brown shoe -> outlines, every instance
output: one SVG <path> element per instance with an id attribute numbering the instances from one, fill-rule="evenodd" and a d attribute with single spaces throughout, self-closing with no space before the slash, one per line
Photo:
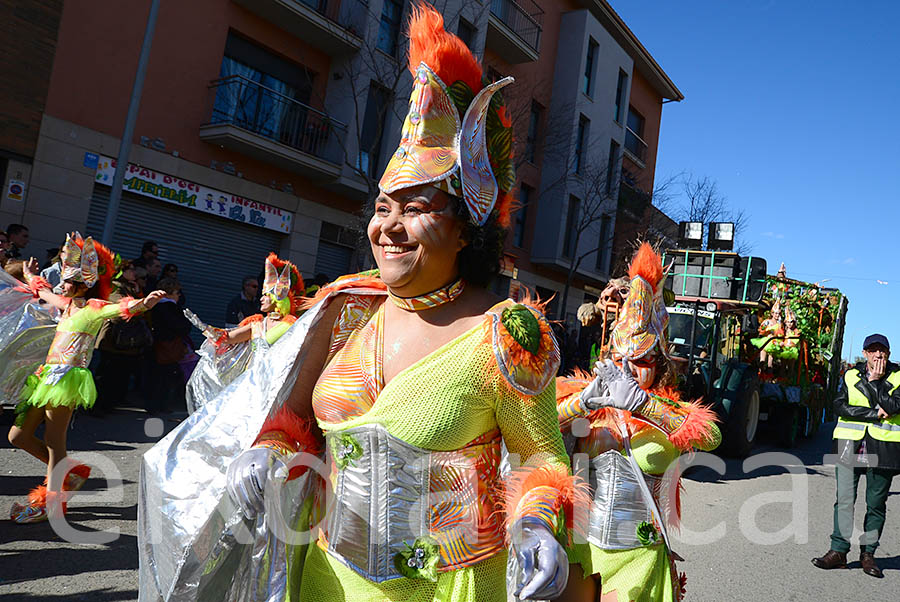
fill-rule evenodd
<path id="1" fill-rule="evenodd" d="M 847 568 L 847 557 L 846 553 L 838 552 L 834 550 L 829 550 L 826 554 L 821 557 L 812 559 L 812 564 L 819 568 L 827 570 L 838 568 L 845 569 Z"/>
<path id="2" fill-rule="evenodd" d="M 883 572 L 878 566 L 875 560 L 874 554 L 870 552 L 860 552 L 860 560 L 864 573 L 876 578 L 883 578 Z"/>

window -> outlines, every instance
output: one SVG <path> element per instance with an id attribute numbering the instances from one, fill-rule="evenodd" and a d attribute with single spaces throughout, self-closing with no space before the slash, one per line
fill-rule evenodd
<path id="1" fill-rule="evenodd" d="M 644 119 L 633 107 L 629 107 L 627 122 L 627 128 L 625 134 L 625 148 L 642 162 L 646 160 L 646 152 L 647 146 L 643 139 Z"/>
<path id="2" fill-rule="evenodd" d="M 534 164 L 539 134 L 539 131 L 543 108 L 536 102 L 532 101 L 527 135 L 526 140 L 525 159 Z"/>
<path id="3" fill-rule="evenodd" d="M 626 93 L 628 76 L 624 71 L 620 70 L 619 72 L 618 79 L 615 102 L 615 121 L 621 125 L 624 111 L 623 110 L 625 102 L 624 94 Z"/>
<path id="4" fill-rule="evenodd" d="M 606 178 L 606 195 L 612 195 L 617 177 L 617 170 L 619 149 L 619 145 L 615 140 L 611 140 L 609 151 Z"/>
<path id="5" fill-rule="evenodd" d="M 371 177 L 376 177 L 380 158 L 385 119 L 390 97 L 389 91 L 373 80 L 369 87 L 363 125 L 360 137 L 359 162 L 359 169 Z"/>
<path id="6" fill-rule="evenodd" d="M 608 259 L 607 250 L 610 244 L 611 216 L 605 213 L 601 218 L 600 230 L 596 260 L 596 269 L 598 272 L 607 273 L 607 261 Z"/>
<path id="7" fill-rule="evenodd" d="M 585 66 L 582 92 L 588 96 L 592 96 L 593 90 L 593 74 L 595 61 L 598 48 L 598 44 L 590 37 L 585 62 Z"/>
<path id="8" fill-rule="evenodd" d="M 397 46 L 397 42 L 400 31 L 401 20 L 403 9 L 403 3 L 399 0 L 384 0 L 380 22 L 379 31 L 377 41 L 377 48 L 392 56 L 396 56 Z"/>
<path id="9" fill-rule="evenodd" d="M 574 169 L 575 173 L 581 173 L 584 166 L 584 147 L 588 136 L 590 120 L 583 115 L 581 115 L 579 120 L 575 143 L 574 164 Z"/>
<path id="10" fill-rule="evenodd" d="M 523 248 L 525 241 L 526 222 L 527 222 L 528 207 L 533 189 L 526 184 L 522 183 L 520 189 L 519 201 L 520 207 L 516 214 L 514 228 L 514 236 L 513 243 L 515 247 Z"/>
<path id="11" fill-rule="evenodd" d="M 211 122 L 233 124 L 257 134 L 314 154 L 322 150 L 323 137 L 305 135 L 307 131 L 322 132 L 328 119 L 308 106 L 315 74 L 301 65 L 289 62 L 234 34 L 229 32 L 220 69 L 220 78 L 217 82 Z"/>
<path id="12" fill-rule="evenodd" d="M 475 41 L 477 30 L 474 25 L 473 25 L 464 19 L 460 17 L 457 30 L 457 35 L 466 45 L 471 50 L 473 50 L 473 44 Z"/>
<path id="13" fill-rule="evenodd" d="M 567 212 L 564 237 L 563 256 L 566 258 L 572 258 L 575 251 L 575 241 L 578 216 L 580 208 L 580 200 L 576 197 L 570 195 Z"/>
<path id="14" fill-rule="evenodd" d="M 643 137 L 644 121 L 645 121 L 642 115 L 636 111 L 633 107 L 629 106 L 627 121 L 627 127 L 640 137 Z"/>

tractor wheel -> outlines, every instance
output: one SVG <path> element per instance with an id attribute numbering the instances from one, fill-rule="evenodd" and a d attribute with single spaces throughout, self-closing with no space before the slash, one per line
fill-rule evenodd
<path id="1" fill-rule="evenodd" d="M 751 452 L 757 435 L 760 407 L 760 398 L 758 377 L 755 371 L 748 368 L 744 373 L 737 397 L 732 405 L 726 422 L 723 426 L 723 440 L 722 451 L 727 455 L 742 458 L 747 456 Z"/>

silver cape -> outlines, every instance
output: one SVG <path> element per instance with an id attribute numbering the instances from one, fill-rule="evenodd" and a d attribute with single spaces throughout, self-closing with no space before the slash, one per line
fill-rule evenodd
<path id="1" fill-rule="evenodd" d="M 54 336 L 59 314 L 58 310 L 48 305 L 43 305 L 33 298 L 22 283 L 0 269 L 0 403 L 17 404 L 27 376 L 35 371 L 45 360 Z"/>
<path id="2" fill-rule="evenodd" d="M 306 312 L 266 353 L 255 353 L 249 367 L 219 394 L 206 402 L 143 456 L 140 473 L 138 518 L 139 598 L 142 602 L 201 600 L 284 600 L 295 565 L 289 564 L 289 548 L 277 542 L 261 521 L 247 521 L 225 490 L 226 467 L 243 451 L 250 448 L 267 416 L 281 407 L 292 389 L 305 356 L 307 334 L 318 323 L 329 300 L 325 299 Z M 289 524 L 296 524 L 308 483 L 299 478 L 282 491 L 282 508 L 295 515 L 282 517 Z M 348 289 L 340 293 L 373 293 L 370 289 Z"/>

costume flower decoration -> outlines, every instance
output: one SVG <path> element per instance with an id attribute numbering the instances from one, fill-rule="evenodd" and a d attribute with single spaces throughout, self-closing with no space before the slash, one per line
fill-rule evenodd
<path id="1" fill-rule="evenodd" d="M 348 466 L 352 466 L 354 461 L 362 456 L 363 450 L 356 438 L 347 433 L 343 433 L 332 439 L 331 449 L 335 462 L 339 469 L 343 470 Z"/>
<path id="2" fill-rule="evenodd" d="M 652 522 L 642 521 L 636 526 L 636 535 L 639 541 L 645 546 L 656 544 L 660 540 L 660 535 L 656 527 Z"/>
<path id="3" fill-rule="evenodd" d="M 408 113 L 404 119 L 399 146 L 391 158 L 379 183 L 380 189 L 386 193 L 421 184 L 431 184 L 464 200 L 472 221 L 483 226 L 495 210 L 501 226 L 508 226 L 512 189 L 515 183 L 515 172 L 511 158 L 512 138 L 511 125 L 499 90 L 514 81 L 509 76 L 493 83 L 483 83 L 481 67 L 466 45 L 457 37 L 444 30 L 443 17 L 432 7 L 425 5 L 413 8 L 409 28 L 409 68 L 414 78 Z"/>
<path id="4" fill-rule="evenodd" d="M 440 558 L 440 547 L 437 541 L 427 536 L 417 538 L 412 545 L 406 544 L 406 549 L 397 553 L 394 558 L 395 567 L 404 577 L 428 580 L 432 582 L 437 582 L 437 568 Z"/>

